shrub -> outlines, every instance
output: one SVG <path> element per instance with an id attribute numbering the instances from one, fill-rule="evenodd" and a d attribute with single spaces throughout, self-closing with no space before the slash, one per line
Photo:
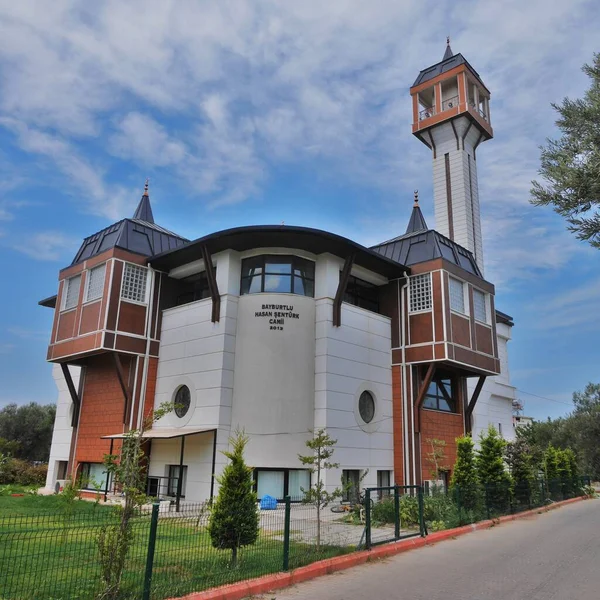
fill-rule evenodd
<path id="1" fill-rule="evenodd" d="M 463 436 L 456 439 L 457 449 L 457 458 L 454 467 L 451 483 L 452 496 L 459 502 L 461 506 L 467 510 L 472 510 L 477 506 L 479 497 L 476 466 L 475 465 L 474 444 L 471 436 Z"/>
<path id="2" fill-rule="evenodd" d="M 0 484 L 13 484 L 26 486 L 30 485 L 37 486 L 41 486 L 45 483 L 47 471 L 47 465 L 44 464 L 38 465 L 33 464 L 21 459 L 9 458 L 3 462 L 0 474 Z"/>
<path id="3" fill-rule="evenodd" d="M 486 503 L 488 509 L 505 511 L 509 506 L 511 491 L 511 479 L 506 470 L 504 459 L 505 441 L 491 424 L 486 431 L 480 434 L 480 447 L 476 458 L 477 474 L 480 482 L 485 489 Z"/>

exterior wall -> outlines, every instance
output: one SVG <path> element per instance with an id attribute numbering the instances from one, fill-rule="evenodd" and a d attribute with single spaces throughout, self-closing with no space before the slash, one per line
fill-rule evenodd
<path id="1" fill-rule="evenodd" d="M 333 302 L 329 297 L 317 300 L 315 371 L 315 400 L 314 429 L 325 427 L 333 439 L 338 439 L 333 460 L 340 464 L 340 469 L 330 470 L 326 475 L 325 481 L 328 488 L 339 487 L 342 469 L 370 470 L 361 485 L 374 487 L 377 483 L 377 470 L 394 471 L 392 407 L 392 375 L 390 367 L 391 323 L 388 318 L 345 303 L 342 306 L 342 325 L 338 328 L 332 326 L 332 310 Z M 370 424 L 363 424 L 358 412 L 358 401 L 361 393 L 366 390 L 375 396 L 376 405 L 375 416 Z"/>
<path id="2" fill-rule="evenodd" d="M 474 147 L 478 141 L 480 133 L 477 127 L 470 127 L 462 146 L 462 138 L 471 122 L 465 117 L 459 117 L 452 122 L 456 130 L 455 134 L 450 122 L 441 123 L 430 130 L 436 149 L 436 155 L 433 162 L 435 225 L 436 230 L 473 252 L 477 263 L 483 274 L 484 268 L 477 172 Z M 446 175 L 446 154 L 449 154 L 450 182 L 452 219 L 450 219 L 448 208 L 448 191 Z M 457 145 L 456 134 L 460 140 Z"/>
<path id="3" fill-rule="evenodd" d="M 56 411 L 56 416 L 54 424 L 52 440 L 48 465 L 48 470 L 45 488 L 49 490 L 54 490 L 54 485 L 57 479 L 57 470 L 59 461 L 69 461 L 73 429 L 71 426 L 72 400 L 65 380 L 60 365 L 53 365 L 52 374 L 58 391 Z M 69 367 L 76 390 L 79 384 L 81 369 L 78 367 Z"/>
<path id="4" fill-rule="evenodd" d="M 488 378 L 483 387 L 479 398 L 474 410 L 473 419 L 473 436 L 476 441 L 479 434 L 487 428 L 489 424 L 493 425 L 498 429 L 500 424 L 503 437 L 509 440 L 515 437 L 512 414 L 512 403 L 516 396 L 516 388 L 510 384 L 510 379 L 508 357 L 508 343 L 511 338 L 511 327 L 498 322 L 497 329 L 498 350 L 499 354 L 501 373 L 497 376 Z M 476 380 L 470 379 L 468 383 L 469 394 L 471 395 L 476 384 Z"/>

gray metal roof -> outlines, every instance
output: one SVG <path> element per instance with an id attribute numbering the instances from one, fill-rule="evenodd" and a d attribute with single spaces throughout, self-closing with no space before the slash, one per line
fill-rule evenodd
<path id="1" fill-rule="evenodd" d="M 155 224 L 146 185 L 144 193 L 132 218 L 124 219 L 84 239 L 82 244 L 73 261 L 72 265 L 88 259 L 111 248 L 117 247 L 146 256 L 150 256 L 178 248 L 188 242 L 188 240 L 174 233 Z"/>
<path id="2" fill-rule="evenodd" d="M 479 277 L 482 275 L 471 252 L 433 229 L 410 232 L 370 248 L 387 258 L 409 267 L 416 264 L 440 258 L 444 259 Z"/>
<path id="3" fill-rule="evenodd" d="M 461 53 L 452 55 L 451 52 L 450 46 L 448 45 L 442 61 L 421 71 L 420 72 L 412 87 L 414 87 L 434 78 L 464 63 L 489 93 L 478 73 L 464 57 Z"/>

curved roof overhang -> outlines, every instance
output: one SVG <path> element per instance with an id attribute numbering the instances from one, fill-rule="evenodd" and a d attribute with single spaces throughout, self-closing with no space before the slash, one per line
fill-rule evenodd
<path id="1" fill-rule="evenodd" d="M 230 249 L 240 252 L 257 248 L 280 248 L 301 249 L 316 254 L 330 253 L 343 259 L 353 254 L 355 264 L 391 279 L 402 277 L 405 271 L 410 271 L 407 267 L 353 241 L 333 233 L 311 228 L 282 225 L 263 225 L 239 227 L 216 232 L 190 242 L 178 248 L 150 257 L 149 262 L 155 269 L 168 272 L 175 268 L 202 258 L 201 247 L 206 246 L 209 253 L 213 254 Z"/>

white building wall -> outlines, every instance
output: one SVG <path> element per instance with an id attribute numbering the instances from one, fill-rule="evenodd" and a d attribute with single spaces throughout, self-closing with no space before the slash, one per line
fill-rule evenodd
<path id="1" fill-rule="evenodd" d="M 56 416 L 54 426 L 48 466 L 48 470 L 45 488 L 53 491 L 57 477 L 58 463 L 61 461 L 68 461 L 73 430 L 71 426 L 72 404 L 72 400 L 61 368 L 59 364 L 54 364 L 52 373 L 58 393 L 56 405 Z M 69 367 L 76 391 L 79 386 L 81 367 Z"/>

